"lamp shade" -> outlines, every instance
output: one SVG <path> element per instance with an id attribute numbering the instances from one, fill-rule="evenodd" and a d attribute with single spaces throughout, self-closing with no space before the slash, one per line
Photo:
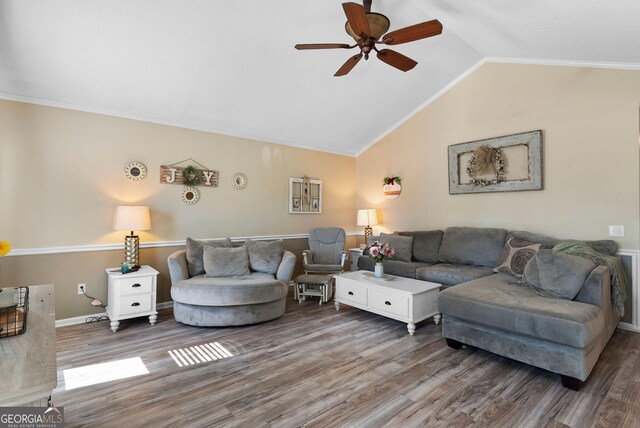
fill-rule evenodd
<path id="1" fill-rule="evenodd" d="M 132 231 L 137 230 L 147 230 L 151 229 L 149 206 L 117 206 L 115 216 L 113 230 L 128 230 Z"/>
<path id="2" fill-rule="evenodd" d="M 362 210 L 358 210 L 357 225 L 362 226 L 369 226 L 378 224 L 377 214 L 375 209 L 366 209 Z"/>

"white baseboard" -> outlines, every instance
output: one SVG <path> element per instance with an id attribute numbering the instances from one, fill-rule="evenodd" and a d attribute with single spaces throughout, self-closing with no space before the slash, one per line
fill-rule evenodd
<path id="1" fill-rule="evenodd" d="M 88 317 L 94 317 L 107 316 L 106 312 L 98 313 L 88 314 L 80 316 L 69 318 L 57 320 L 55 322 L 55 328 L 73 325 L 81 324 L 85 323 Z M 156 309 L 163 309 L 173 307 L 173 300 L 168 302 L 164 302 L 156 304 Z"/>
<path id="2" fill-rule="evenodd" d="M 636 332 L 639 332 L 640 334 L 640 328 L 628 323 L 622 322 L 621 322 L 618 324 L 618 328 L 625 330 Z"/>

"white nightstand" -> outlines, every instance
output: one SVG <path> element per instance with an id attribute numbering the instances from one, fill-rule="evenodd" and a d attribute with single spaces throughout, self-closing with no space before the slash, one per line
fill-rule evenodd
<path id="1" fill-rule="evenodd" d="M 157 276 L 159 272 L 147 265 L 142 265 L 138 271 L 126 274 L 122 274 L 118 268 L 110 268 L 106 269 L 108 276 L 108 305 L 106 309 L 107 314 L 111 321 L 110 325 L 113 332 L 117 331 L 121 320 L 144 316 L 149 316 L 149 321 L 153 326 L 157 320 L 156 299 Z"/>
<path id="2" fill-rule="evenodd" d="M 350 271 L 352 272 L 358 270 L 358 258 L 363 255 L 363 250 L 359 248 L 351 248 L 347 251 L 349 251 Z"/>

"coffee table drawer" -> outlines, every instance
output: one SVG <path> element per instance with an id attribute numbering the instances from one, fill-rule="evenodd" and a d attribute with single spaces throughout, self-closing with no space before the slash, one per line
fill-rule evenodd
<path id="1" fill-rule="evenodd" d="M 407 296 L 403 296 L 386 293 L 373 289 L 371 291 L 371 297 L 370 306 L 375 309 L 387 312 L 398 316 L 405 317 L 409 317 L 409 299 Z"/>
<path id="2" fill-rule="evenodd" d="M 336 294 L 338 298 L 346 302 L 350 302 L 366 306 L 368 301 L 367 296 L 367 289 L 366 287 L 350 283 L 339 283 L 336 289 Z"/>

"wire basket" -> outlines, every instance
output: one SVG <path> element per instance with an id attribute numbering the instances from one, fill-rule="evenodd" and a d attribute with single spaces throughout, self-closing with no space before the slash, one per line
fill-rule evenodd
<path id="1" fill-rule="evenodd" d="M 26 333 L 28 308 L 29 287 L 20 287 L 18 288 L 8 288 L 0 289 L 0 338 L 9 337 Z"/>

